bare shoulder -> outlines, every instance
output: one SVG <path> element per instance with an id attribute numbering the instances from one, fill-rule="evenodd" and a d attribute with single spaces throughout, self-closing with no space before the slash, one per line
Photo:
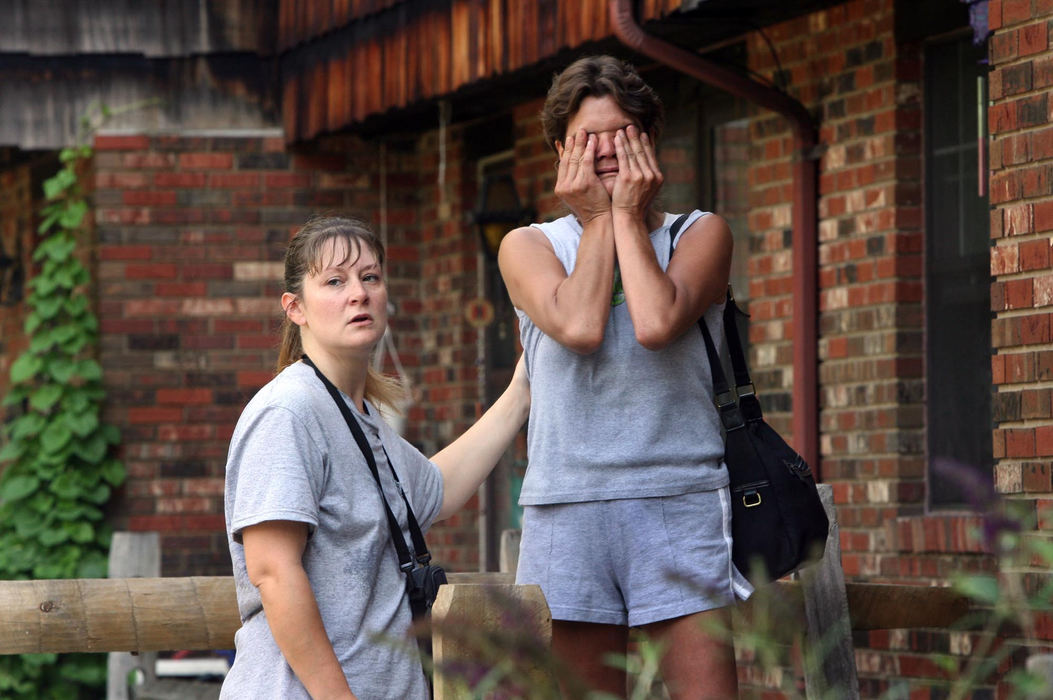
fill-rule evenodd
<path id="1" fill-rule="evenodd" d="M 694 221 L 685 231 L 676 247 L 694 248 L 701 247 L 713 250 L 731 249 L 733 242 L 731 230 L 726 220 L 717 213 L 706 213 Z"/>
<path id="2" fill-rule="evenodd" d="M 498 254 L 501 266 L 522 264 L 525 257 L 545 250 L 554 253 L 551 243 L 541 230 L 533 226 L 524 226 L 512 230 L 502 239 Z"/>

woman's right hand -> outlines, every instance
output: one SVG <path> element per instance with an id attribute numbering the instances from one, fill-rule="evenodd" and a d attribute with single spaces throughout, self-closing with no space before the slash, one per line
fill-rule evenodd
<path id="1" fill-rule="evenodd" d="M 561 147 L 554 192 L 570 209 L 583 225 L 600 216 L 611 213 L 611 197 L 595 173 L 596 135 L 587 135 L 584 129 L 579 129 L 577 133 L 568 136 L 565 144 Z"/>

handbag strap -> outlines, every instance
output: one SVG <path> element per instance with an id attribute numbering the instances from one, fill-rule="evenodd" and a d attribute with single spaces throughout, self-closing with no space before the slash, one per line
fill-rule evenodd
<path id="1" fill-rule="evenodd" d="M 738 404 L 738 398 L 753 397 L 755 393 L 737 326 L 736 314 L 743 313 L 736 304 L 729 285 L 727 292 L 722 318 L 724 333 L 736 382 L 735 391 L 732 391 L 728 383 L 719 354 L 703 316 L 699 318 L 698 323 L 705 345 L 711 371 L 715 401 L 723 423 L 727 431 L 743 427 L 745 420 Z M 669 249 L 669 257 L 671 261 L 675 247 L 674 243 L 677 235 L 689 215 L 683 214 L 670 226 Z M 757 420 L 761 418 L 759 403 L 755 399 L 749 402 L 749 420 Z"/>
<path id="2" fill-rule="evenodd" d="M 313 369 L 338 407 L 363 455 L 372 475 L 376 482 L 386 514 L 394 545 L 398 556 L 400 568 L 407 573 L 416 567 L 414 561 L 410 554 L 400 527 L 385 497 L 373 452 L 361 427 L 335 386 L 317 367 L 305 353 L 302 357 L 303 362 Z M 382 446 L 383 451 L 394 479 L 397 489 L 406 505 L 409 528 L 416 557 L 416 565 L 425 566 L 432 560 L 418 523 L 396 472 L 386 451 Z"/>

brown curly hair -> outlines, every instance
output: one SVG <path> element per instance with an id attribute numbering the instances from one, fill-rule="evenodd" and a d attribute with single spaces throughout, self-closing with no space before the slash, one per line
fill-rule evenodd
<path id="1" fill-rule="evenodd" d="M 555 150 L 556 141 L 564 142 L 568 124 L 586 97 L 612 97 L 623 111 L 635 120 L 642 131 L 649 135 L 654 144 L 658 142 L 664 122 L 664 108 L 660 99 L 653 89 L 645 83 L 631 64 L 608 55 L 599 55 L 578 59 L 554 77 L 541 113 L 541 120 L 547 143 Z"/>

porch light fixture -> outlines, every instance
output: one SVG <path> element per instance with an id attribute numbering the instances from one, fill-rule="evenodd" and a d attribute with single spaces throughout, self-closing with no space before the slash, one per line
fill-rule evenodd
<path id="1" fill-rule="evenodd" d="M 512 229 L 530 222 L 534 215 L 532 208 L 522 206 L 519 199 L 514 178 L 508 173 L 484 176 L 477 206 L 472 213 L 472 220 L 478 230 L 484 250 L 491 259 L 496 259 L 502 239 Z"/>

